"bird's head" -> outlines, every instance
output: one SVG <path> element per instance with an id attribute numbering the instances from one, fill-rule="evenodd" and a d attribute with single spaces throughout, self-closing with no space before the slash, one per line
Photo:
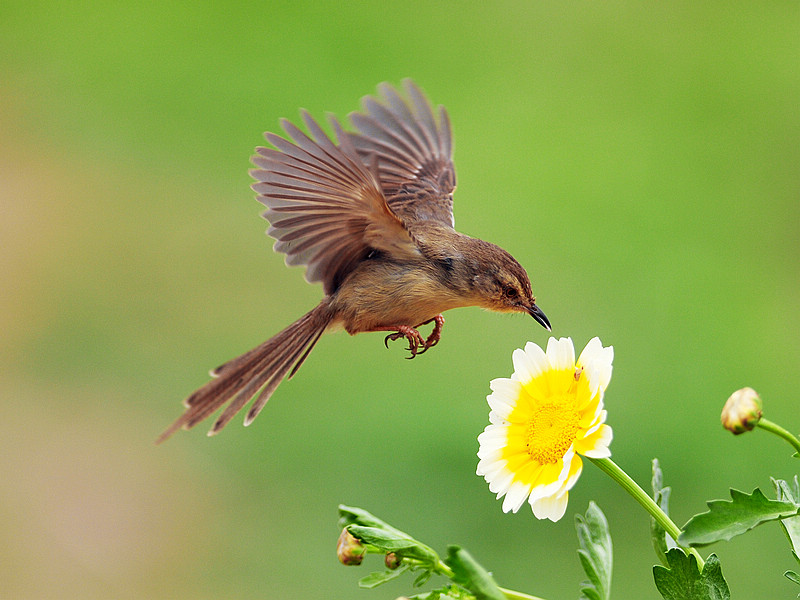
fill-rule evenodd
<path id="1" fill-rule="evenodd" d="M 527 272 L 508 252 L 493 244 L 479 240 L 473 240 L 479 244 L 472 244 L 473 251 L 468 260 L 470 264 L 470 284 L 478 306 L 498 312 L 523 312 L 529 314 L 546 329 L 550 332 L 551 328 L 548 318 L 536 304 Z"/>

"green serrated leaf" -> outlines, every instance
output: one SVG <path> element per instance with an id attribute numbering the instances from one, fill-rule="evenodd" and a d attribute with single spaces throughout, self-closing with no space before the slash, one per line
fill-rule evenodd
<path id="1" fill-rule="evenodd" d="M 669 515 L 669 499 L 672 488 L 663 486 L 663 477 L 658 459 L 653 459 L 652 464 L 652 474 L 651 485 L 653 494 L 653 498 L 657 505 L 662 509 L 665 514 Z M 666 552 L 670 549 L 678 546 L 671 536 L 669 536 L 663 528 L 655 519 L 651 517 L 650 524 L 651 540 L 656 553 L 663 565 L 667 566 L 666 557 Z"/>
<path id="2" fill-rule="evenodd" d="M 591 600 L 609 600 L 613 562 L 613 549 L 607 521 L 602 511 L 594 502 L 590 503 L 585 515 L 576 515 L 575 520 L 580 547 L 578 553 L 581 564 L 589 580 L 581 583 L 582 599 Z"/>
<path id="3" fill-rule="evenodd" d="M 788 501 L 800 506 L 800 482 L 796 475 L 791 484 L 783 480 L 771 479 L 775 487 L 778 501 Z M 800 562 L 798 555 L 800 552 L 800 516 L 794 516 L 785 518 L 780 520 L 780 525 L 790 542 L 792 547 L 792 555 Z"/>
<path id="4" fill-rule="evenodd" d="M 684 527 L 678 542 L 685 546 L 691 545 L 695 546 L 708 544 L 721 540 L 728 540 L 747 531 L 764 522 L 796 515 L 800 507 L 793 502 L 772 500 L 767 499 L 757 487 L 750 495 L 734 489 L 730 490 L 732 501 L 716 500 L 707 502 L 710 511 L 693 516 Z"/>
<path id="5" fill-rule="evenodd" d="M 506 596 L 499 588 L 489 573 L 465 550 L 457 546 L 451 545 L 448 549 L 448 554 L 445 562 L 452 570 L 454 574 L 452 578 L 454 582 L 462 586 L 471 592 L 477 600 L 506 600 Z"/>
<path id="6" fill-rule="evenodd" d="M 396 578 L 410 568 L 407 564 L 401 564 L 397 569 L 384 571 L 385 572 L 374 572 L 359 580 L 358 585 L 363 588 L 371 589 Z"/>
<path id="7" fill-rule="evenodd" d="M 698 568 L 697 561 L 693 555 L 688 555 L 678 547 L 667 551 L 666 556 L 669 567 L 657 565 L 652 568 L 656 587 L 665 600 L 730 600 L 730 591 L 722 575 L 721 566 L 717 557 L 713 554 L 708 557 L 702 572 Z"/>

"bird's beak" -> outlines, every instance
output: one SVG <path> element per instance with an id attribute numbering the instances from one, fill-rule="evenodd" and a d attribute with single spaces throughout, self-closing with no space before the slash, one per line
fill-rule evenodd
<path id="1" fill-rule="evenodd" d="M 539 307 L 532 303 L 531 307 L 526 307 L 527 312 L 548 331 L 551 331 L 551 326 L 549 321 L 547 317 L 544 313 Z"/>

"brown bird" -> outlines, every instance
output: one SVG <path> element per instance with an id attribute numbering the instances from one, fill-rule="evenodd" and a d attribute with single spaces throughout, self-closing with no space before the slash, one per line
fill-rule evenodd
<path id="1" fill-rule="evenodd" d="M 352 335 L 363 332 L 390 331 L 383 342 L 405 338 L 412 358 L 438 343 L 444 321 L 441 312 L 458 307 L 475 306 L 496 311 L 528 313 L 549 331 L 549 320 L 535 303 L 527 273 L 510 254 L 496 245 L 458 233 L 454 228 L 451 198 L 456 185 L 450 123 L 446 110 L 439 106 L 437 119 L 423 93 L 411 80 L 403 81 L 408 100 L 389 84 L 380 84 L 381 99 L 368 96 L 362 100 L 363 111 L 349 115 L 356 132 L 345 132 L 333 116 L 331 122 L 338 143 L 334 143 L 306 111 L 301 111 L 308 135 L 285 119 L 280 122 L 289 140 L 269 132 L 264 135 L 274 148 L 256 147 L 253 189 L 267 209 L 263 216 L 272 224 L 267 233 L 276 239 L 274 250 L 285 253 L 287 265 L 307 265 L 306 280 L 322 282 L 325 295 L 318 306 L 266 342 L 210 372 L 214 378 L 185 400 L 186 411 L 157 440 L 163 441 L 181 428 L 190 428 L 225 406 L 208 435 L 216 434 L 255 396 L 243 423 L 250 425 L 283 379 L 294 375 L 324 332 L 342 328 Z M 431 334 L 425 339 L 416 328 L 434 322 Z"/>

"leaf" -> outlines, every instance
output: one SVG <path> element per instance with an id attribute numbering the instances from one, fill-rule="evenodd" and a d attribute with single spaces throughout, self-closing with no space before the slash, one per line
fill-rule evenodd
<path id="1" fill-rule="evenodd" d="M 800 575 L 790 570 L 789 570 L 784 573 L 785 577 L 791 581 L 799 585 L 800 585 Z"/>
<path id="2" fill-rule="evenodd" d="M 788 538 L 792 546 L 792 553 L 796 560 L 800 561 L 800 516 L 793 516 L 780 520 L 780 524 Z M 771 479 L 775 488 L 778 501 L 787 501 L 792 502 L 797 505 L 800 504 L 800 483 L 795 475 L 791 486 L 784 480 Z"/>
<path id="3" fill-rule="evenodd" d="M 449 584 L 444 587 L 432 590 L 431 591 L 408 597 L 411 600 L 474 600 L 476 597 L 466 590 L 454 584 Z"/>
<path id="4" fill-rule="evenodd" d="M 506 600 L 506 596 L 499 588 L 489 573 L 465 550 L 457 546 L 451 545 L 448 549 L 448 554 L 445 562 L 452 570 L 454 574 L 451 580 L 472 592 L 477 600 Z"/>
<path id="5" fill-rule="evenodd" d="M 750 495 L 734 489 L 730 490 L 732 501 L 716 500 L 707 502 L 710 511 L 693 516 L 684 527 L 678 541 L 681 545 L 705 545 L 721 540 L 728 540 L 747 531 L 764 522 L 796 515 L 800 507 L 793 502 L 767 499 L 757 487 Z"/>
<path id="6" fill-rule="evenodd" d="M 420 587 L 426 583 L 429 580 L 433 573 L 433 569 L 426 569 L 421 573 L 417 576 L 412 585 L 415 587 Z"/>
<path id="7" fill-rule="evenodd" d="M 439 563 L 439 556 L 434 550 L 402 531 L 395 528 L 361 508 L 339 505 L 339 511 L 340 517 L 339 522 L 340 526 L 347 529 L 355 537 L 366 544 L 374 546 L 385 553 L 394 552 L 403 558 L 413 558 L 427 563 L 431 569 Z"/>
<path id="8" fill-rule="evenodd" d="M 662 473 L 658 459 L 653 459 L 652 464 L 652 474 L 651 485 L 653 493 L 653 498 L 657 505 L 662 509 L 665 514 L 669 515 L 669 499 L 671 491 L 671 487 L 664 487 Z M 651 539 L 656 553 L 663 565 L 667 565 L 665 553 L 670 549 L 678 546 L 671 536 L 669 536 L 660 524 L 651 516 L 650 523 Z"/>
<path id="9" fill-rule="evenodd" d="M 730 591 L 722 575 L 721 567 L 718 558 L 713 554 L 709 556 L 701 573 L 695 557 L 687 554 L 679 548 L 674 548 L 665 553 L 669 568 L 659 565 L 653 566 L 653 574 L 656 587 L 665 600 L 730 600 Z"/>
<path id="10" fill-rule="evenodd" d="M 362 509 L 355 507 L 339 505 L 339 525 L 364 544 L 371 547 L 371 551 L 377 551 L 385 554 L 394 553 L 401 559 L 413 559 L 413 563 L 402 561 L 397 569 L 372 573 L 358 581 L 361 587 L 372 588 L 394 579 L 407 570 L 422 570 L 413 583 L 415 587 L 425 583 L 439 566 L 440 562 L 438 554 L 431 548 Z"/>
<path id="11" fill-rule="evenodd" d="M 413 558 L 428 564 L 431 568 L 440 562 L 438 555 L 433 549 L 403 533 L 393 529 L 387 530 L 357 525 L 350 525 L 346 528 L 352 535 L 364 543 L 375 547 L 385 553 L 393 552 L 402 558 Z"/>
<path id="12" fill-rule="evenodd" d="M 339 505 L 338 509 L 340 517 L 338 522 L 340 528 L 344 528 L 349 525 L 354 524 L 387 530 L 391 530 L 402 536 L 411 537 L 406 534 L 394 528 L 387 523 L 376 517 L 367 511 L 357 507 L 351 507 L 344 505 Z"/>
<path id="13" fill-rule="evenodd" d="M 374 572 L 366 576 L 359 580 L 358 585 L 363 588 L 370 589 L 378 586 L 396 578 L 411 567 L 407 564 L 401 564 L 397 569 L 380 572 Z"/>
<path id="14" fill-rule="evenodd" d="M 602 511 L 594 502 L 590 503 L 585 515 L 575 515 L 576 526 L 580 547 L 578 553 L 581 564 L 589 580 L 581 583 L 582 600 L 609 600 L 613 561 L 613 549 L 607 521 Z"/>

